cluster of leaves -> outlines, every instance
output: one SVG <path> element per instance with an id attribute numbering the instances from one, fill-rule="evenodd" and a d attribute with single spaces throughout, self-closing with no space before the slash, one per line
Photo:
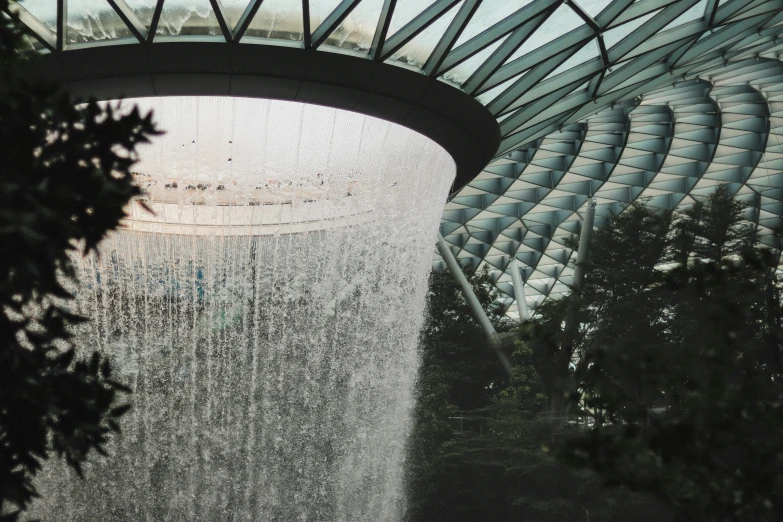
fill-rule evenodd
<path id="1" fill-rule="evenodd" d="M 572 469 L 560 463 L 546 448 L 552 436 L 550 424 L 540 414 L 548 407 L 543 385 L 535 367 L 533 350 L 520 340 L 516 329 L 504 321 L 487 273 L 481 271 L 471 277 L 476 293 L 499 331 L 507 330 L 500 334 L 500 349 L 515 363 L 511 375 L 507 374 L 473 318 L 451 275 L 446 272 L 434 272 L 431 279 L 428 317 L 424 327 L 421 345 L 423 361 L 419 384 L 419 395 L 409 457 L 409 505 L 405 519 L 412 521 L 515 520 L 538 521 L 587 520 L 665 520 L 667 512 L 649 498 L 619 489 L 605 490 L 600 479 L 592 471 Z"/>
<path id="2" fill-rule="evenodd" d="M 754 226 L 744 219 L 744 208 L 723 185 L 706 199 L 673 216 L 636 204 L 614 218 L 612 227 L 594 232 L 584 288 L 564 301 L 540 309 L 541 317 L 530 330 L 530 342 L 543 370 L 561 377 L 547 392 L 551 398 L 566 394 L 573 404 L 580 400 L 595 422 L 595 429 L 570 439 L 560 450 L 568 462 L 591 467 L 611 482 L 649 491 L 673 506 L 684 520 L 780 520 L 783 516 L 783 480 L 779 477 L 783 460 L 783 333 L 781 326 L 780 284 L 776 276 L 778 257 L 771 251 L 759 248 Z M 580 360 L 576 367 L 563 362 L 563 346 Z M 565 325 L 574 319 L 579 327 L 570 332 Z M 552 369 L 545 365 L 557 360 Z"/>
<path id="3" fill-rule="evenodd" d="M 92 251 L 108 231 L 117 227 L 131 198 L 141 193 L 130 175 L 137 145 L 157 133 L 149 114 L 144 117 L 135 110 L 123 116 L 92 101 L 79 105 L 55 86 L 26 82 L 24 74 L 27 58 L 19 53 L 22 35 L 18 22 L 6 16 L 0 19 L 0 141 L 2 164 L 0 175 L 0 413 L 0 521 L 14 521 L 37 494 L 32 480 L 41 467 L 41 460 L 54 453 L 81 473 L 81 466 L 92 449 L 102 453 L 111 431 L 119 431 L 117 420 L 130 406 L 118 404 L 120 393 L 131 391 L 111 378 L 110 362 L 96 353 L 84 361 L 74 356 L 73 327 L 85 319 L 68 310 L 66 304 L 73 297 L 62 284 L 75 276 L 70 256 Z M 0 11 L 7 9 L 7 0 L 0 0 Z"/>

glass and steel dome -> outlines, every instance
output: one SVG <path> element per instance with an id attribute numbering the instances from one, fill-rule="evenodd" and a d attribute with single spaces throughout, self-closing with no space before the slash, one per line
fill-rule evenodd
<path id="1" fill-rule="evenodd" d="M 66 0 L 20 0 L 11 7 L 30 30 L 29 46 L 54 58 L 49 69 L 76 92 L 112 78 L 137 97 L 181 92 L 182 84 L 170 88 L 171 72 L 201 83 L 206 74 L 225 73 L 231 77 L 224 93 L 218 84 L 207 94 L 244 95 L 248 71 L 274 77 L 278 84 L 263 84 L 264 97 L 305 96 L 302 78 L 318 73 L 319 94 L 304 100 L 319 103 L 329 89 L 343 89 L 324 103 L 394 119 L 398 108 L 367 110 L 369 96 L 379 94 L 412 105 L 423 103 L 437 116 L 416 129 L 462 128 L 467 138 L 434 136 L 456 158 L 469 142 L 480 142 L 479 151 L 465 161 L 442 220 L 442 232 L 458 258 L 489 265 L 500 289 L 511 296 L 510 258 L 515 256 L 522 268 L 529 306 L 566 291 L 571 281 L 570 252 L 562 238 L 579 232 L 581 210 L 590 196 L 597 197 L 597 225 L 603 224 L 610 212 L 642 196 L 663 209 L 687 204 L 725 182 L 749 204 L 765 242 L 779 249 L 770 230 L 779 223 L 783 208 L 783 151 L 777 134 L 781 124 L 783 3 L 777 0 Z M 116 56 L 113 64 L 93 67 L 81 57 Z M 151 76 L 142 87 L 132 87 L 141 70 Z M 457 102 L 460 95 L 474 99 L 480 110 Z M 158 51 L 177 47 L 179 55 Z M 350 98 L 352 91 L 362 91 L 362 97 Z M 227 49 L 222 54 L 211 51 L 217 46 Z"/>

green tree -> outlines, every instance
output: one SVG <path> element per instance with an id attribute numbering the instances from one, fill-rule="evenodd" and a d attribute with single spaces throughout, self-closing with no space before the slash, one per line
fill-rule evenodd
<path id="1" fill-rule="evenodd" d="M 118 418 L 131 406 L 120 403 L 120 393 L 131 391 L 112 379 L 109 361 L 95 353 L 85 359 L 76 358 L 72 327 L 86 320 L 70 312 L 66 305 L 72 297 L 63 285 L 74 277 L 70 256 L 92 251 L 107 232 L 118 226 L 127 203 L 141 192 L 131 177 L 130 168 L 135 162 L 135 147 L 157 133 L 149 114 L 143 117 L 135 110 L 123 116 L 92 101 L 81 105 L 51 85 L 26 82 L 24 72 L 28 58 L 20 53 L 22 34 L 18 21 L 0 14 L 0 145 L 3 154 L 0 175 L 0 414 L 0 520 L 13 522 L 37 494 L 32 480 L 50 454 L 63 458 L 78 472 L 92 449 L 102 454 L 110 432 L 119 431 Z M 0 11 L 7 11 L 8 0 L 0 0 Z"/>
<path id="2" fill-rule="evenodd" d="M 409 508 L 405 516 L 409 521 L 501 521 L 514 520 L 537 521 L 666 520 L 667 513 L 649 498 L 619 489 L 607 491 L 593 471 L 571 469 L 559 463 L 547 449 L 555 435 L 547 419 L 539 415 L 547 410 L 547 400 L 537 367 L 535 351 L 519 339 L 516 327 L 501 335 L 501 350 L 509 355 L 514 365 L 511 375 L 507 375 L 469 311 L 452 276 L 446 272 L 434 272 L 431 279 L 429 309 L 421 344 L 423 360 L 419 383 L 419 395 L 408 469 L 410 479 Z M 479 272 L 471 278 L 480 300 L 496 323 L 501 319 L 501 308 L 492 304 L 497 296 L 486 273 Z M 496 325 L 509 330 L 509 323 Z"/>
<path id="3" fill-rule="evenodd" d="M 596 421 L 593 431 L 571 438 L 561 452 L 572 463 L 592 467 L 609 481 L 652 492 L 675 507 L 682 520 L 780 520 L 783 516 L 783 480 L 779 477 L 783 460 L 783 375 L 780 284 L 775 275 L 779 258 L 774 252 L 758 248 L 754 226 L 744 219 L 744 209 L 724 185 L 686 211 L 660 221 L 667 226 L 644 239 L 633 219 L 618 217 L 609 231 L 596 232 L 585 287 L 581 295 L 583 338 L 578 340 L 579 363 L 573 375 L 582 399 Z M 626 270 L 615 264 L 618 248 L 634 267 Z M 630 215 L 651 211 L 630 208 Z M 604 241 L 608 234 L 617 238 L 615 242 Z"/>
<path id="4" fill-rule="evenodd" d="M 670 244 L 666 234 L 672 220 L 669 214 L 657 212 L 640 203 L 634 203 L 618 215 L 612 216 L 613 226 L 595 231 L 591 243 L 591 252 L 586 268 L 590 276 L 584 283 L 583 288 L 560 300 L 549 300 L 536 309 L 536 318 L 523 331 L 523 338 L 533 351 L 533 363 L 542 380 L 551 416 L 564 416 L 567 411 L 575 412 L 575 402 L 568 402 L 578 388 L 575 366 L 576 361 L 588 362 L 585 354 L 612 344 L 618 351 L 625 352 L 624 344 L 632 343 L 637 346 L 637 338 L 643 338 L 652 351 L 661 341 L 662 331 L 659 310 L 661 304 L 656 293 L 648 291 L 657 285 L 662 275 L 654 269 Z M 629 384 L 640 383 L 633 375 L 628 375 Z M 570 245 L 575 251 L 579 245 L 574 240 Z M 638 395 L 646 392 L 638 388 L 634 393 Z"/>

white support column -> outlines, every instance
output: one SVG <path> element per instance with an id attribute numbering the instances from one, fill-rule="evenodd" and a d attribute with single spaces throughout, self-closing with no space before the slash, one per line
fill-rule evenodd
<path id="1" fill-rule="evenodd" d="M 478 322 L 487 338 L 492 339 L 496 332 L 467 279 L 455 257 L 446 243 L 440 231 L 438 234 L 438 249 L 447 265 L 450 272 L 460 285 L 461 289 L 474 317 Z"/>
<path id="2" fill-rule="evenodd" d="M 511 270 L 512 282 L 514 290 L 514 296 L 516 300 L 519 314 L 519 322 L 521 324 L 529 320 L 529 313 L 524 290 L 524 285 L 520 274 L 520 270 L 516 258 L 512 256 L 510 266 Z"/>
<path id="3" fill-rule="evenodd" d="M 595 198 L 590 198 L 583 219 L 582 226 L 573 279 L 573 287 L 577 292 L 581 291 L 584 280 L 585 270 L 585 264 L 588 257 L 593 228 L 594 222 L 596 202 Z"/>

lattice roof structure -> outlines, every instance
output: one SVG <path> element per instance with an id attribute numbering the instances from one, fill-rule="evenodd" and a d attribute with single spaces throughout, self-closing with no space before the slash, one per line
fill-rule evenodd
<path id="1" fill-rule="evenodd" d="M 783 39 L 783 0 L 19 0 L 11 8 L 30 30 L 29 45 L 40 52 L 54 54 L 115 45 L 155 48 L 156 43 L 215 42 L 234 47 L 290 48 L 307 53 L 348 55 L 357 66 L 367 62 L 387 64 L 435 80 L 479 101 L 496 121 L 501 139 L 482 171 L 452 196 L 443 214 L 442 232 L 458 258 L 489 265 L 500 289 L 512 298 L 508 260 L 514 255 L 522 266 L 529 306 L 569 290 L 571 253 L 562 240 L 580 230 L 580 211 L 590 196 L 598 198 L 597 225 L 605 224 L 611 212 L 642 196 L 661 208 L 671 209 L 693 201 L 719 183 L 727 183 L 752 209 L 764 242 L 777 248 L 771 229 L 778 224 L 783 208 L 783 162 L 779 140 Z"/>
<path id="2" fill-rule="evenodd" d="M 780 250 L 779 237 L 772 231 L 783 223 L 783 149 L 780 136 L 783 126 L 783 64 L 776 60 L 752 59 L 734 63 L 707 79 L 688 80 L 620 104 L 535 141 L 511 159 L 493 162 L 446 205 L 442 225 L 443 233 L 459 259 L 477 265 L 487 263 L 499 289 L 512 299 L 510 256 L 515 256 L 522 266 L 528 305 L 534 307 L 548 297 L 570 292 L 574 266 L 568 265 L 573 253 L 566 245 L 568 236 L 578 236 L 581 230 L 581 212 L 590 196 L 596 197 L 596 226 L 603 226 L 629 203 L 643 197 L 649 205 L 667 210 L 683 208 L 709 193 L 719 184 L 726 184 L 748 208 L 746 217 L 757 224 L 761 242 Z M 751 84 L 741 78 L 755 78 Z"/>

